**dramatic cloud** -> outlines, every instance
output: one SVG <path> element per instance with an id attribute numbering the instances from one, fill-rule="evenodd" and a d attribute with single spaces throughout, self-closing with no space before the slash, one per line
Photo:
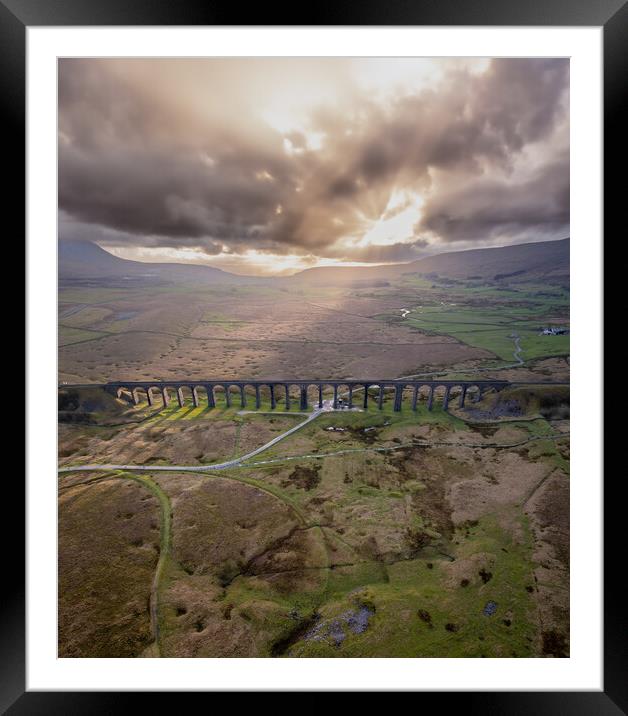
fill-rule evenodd
<path id="1" fill-rule="evenodd" d="M 59 171 L 60 237 L 94 241 L 129 255 L 150 249 L 165 256 L 195 256 L 195 260 L 227 266 L 232 257 L 240 257 L 239 266 L 246 266 L 245 257 L 297 257 L 293 265 L 335 261 L 371 263 L 405 261 L 442 250 L 452 241 L 457 247 L 561 238 L 569 231 L 568 60 L 502 59 L 489 61 L 293 59 L 223 60 L 66 60 L 59 62 Z M 263 262 L 250 260 L 252 271 L 264 270 Z"/>
<path id="2" fill-rule="evenodd" d="M 417 227 L 418 231 L 427 230 L 447 241 L 467 241 L 476 242 L 513 239 L 524 240 L 533 237 L 539 239 L 552 239 L 568 233 L 569 202 L 569 175 L 568 158 L 562 155 L 549 164 L 542 166 L 530 179 L 510 181 L 486 177 L 477 180 L 472 184 L 449 191 L 443 190 L 426 204 L 423 216 Z"/>

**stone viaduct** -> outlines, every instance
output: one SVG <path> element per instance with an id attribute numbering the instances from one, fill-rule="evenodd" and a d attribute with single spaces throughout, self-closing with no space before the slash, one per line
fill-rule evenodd
<path id="1" fill-rule="evenodd" d="M 267 389 L 270 399 L 270 408 L 275 409 L 279 400 L 289 409 L 292 400 L 291 389 L 296 388 L 300 410 L 309 409 L 308 389 L 315 388 L 315 398 L 312 402 L 319 408 L 323 408 L 323 392 L 327 387 L 333 391 L 333 406 L 336 410 L 341 404 L 351 408 L 357 404 L 366 409 L 370 400 L 376 400 L 379 408 L 383 407 L 385 390 L 394 390 L 394 411 L 401 411 L 405 390 L 410 390 L 408 398 L 414 411 L 423 388 L 427 394 L 427 407 L 430 411 L 437 397 L 436 392 L 439 388 L 443 407 L 446 411 L 455 388 L 459 407 L 464 407 L 468 392 L 473 392 L 473 400 L 479 401 L 486 391 L 499 391 L 514 384 L 507 381 L 487 380 L 463 381 L 392 380 L 292 380 L 288 381 L 216 380 L 190 381 L 185 380 L 165 381 L 117 381 L 88 387 L 101 387 L 117 397 L 125 393 L 129 394 L 135 404 L 140 402 L 140 394 L 145 392 L 149 406 L 155 404 L 155 391 L 161 396 L 161 401 L 166 407 L 174 395 L 182 408 L 185 404 L 184 388 L 190 390 L 193 407 L 199 407 L 201 403 L 201 393 L 205 393 L 208 407 L 216 407 L 218 388 L 223 396 L 221 402 L 227 407 L 231 407 L 233 399 L 239 400 L 241 408 L 247 408 L 247 397 L 254 398 L 255 408 L 260 409 L 262 401 L 262 388 Z M 338 394 L 342 389 L 347 397 L 346 401 Z M 355 392 L 363 393 L 356 401 Z M 377 390 L 376 395 L 369 394 L 373 389 Z"/>

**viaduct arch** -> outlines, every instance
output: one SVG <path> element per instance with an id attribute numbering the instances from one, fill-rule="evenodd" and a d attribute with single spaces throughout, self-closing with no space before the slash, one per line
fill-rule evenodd
<path id="1" fill-rule="evenodd" d="M 373 400 L 381 410 L 386 396 L 392 394 L 394 412 L 401 412 L 404 399 L 409 400 L 412 410 L 416 410 L 422 395 L 426 396 L 426 407 L 431 411 L 437 399 L 436 391 L 441 388 L 443 409 L 447 410 L 455 391 L 459 407 L 464 407 L 468 393 L 472 393 L 474 402 L 479 401 L 487 391 L 499 391 L 511 386 L 525 384 L 494 380 L 444 381 L 440 380 L 362 379 L 358 380 L 270 380 L 136 381 L 115 381 L 98 385 L 117 397 L 125 393 L 131 396 L 134 403 L 139 403 L 141 394 L 145 394 L 149 405 L 155 405 L 155 395 L 160 396 L 163 405 L 167 406 L 175 399 L 182 408 L 186 403 L 186 396 L 183 390 L 190 396 L 194 407 L 201 406 L 201 396 L 204 391 L 208 407 L 213 408 L 218 404 L 217 395 L 226 407 L 254 408 L 260 409 L 262 402 L 262 388 L 270 397 L 270 406 L 272 410 L 283 404 L 288 411 L 297 400 L 302 411 L 312 407 L 323 408 L 323 394 L 326 389 L 331 389 L 333 407 L 338 408 L 341 403 L 351 408 L 359 406 L 366 409 Z M 315 401 L 310 400 L 310 389 L 314 389 Z M 291 388 L 297 388 L 298 397 L 291 393 Z M 60 385 L 68 388 L 81 386 Z"/>

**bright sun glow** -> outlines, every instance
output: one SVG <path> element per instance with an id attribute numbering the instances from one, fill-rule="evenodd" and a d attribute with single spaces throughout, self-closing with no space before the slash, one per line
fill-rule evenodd
<path id="1" fill-rule="evenodd" d="M 259 114 L 270 127 L 284 134 L 296 131 L 304 135 L 307 148 L 313 152 L 322 148 L 325 138 L 325 133 L 313 131 L 308 125 L 308 117 L 312 108 L 321 105 L 342 106 L 351 99 L 352 93 L 346 91 L 352 84 L 381 101 L 404 92 L 417 91 L 438 84 L 443 75 L 446 63 L 436 58 L 389 58 L 385 63 L 379 58 L 356 58 L 339 66 L 332 62 L 309 67 L 300 64 L 298 76 L 285 69 L 281 76 L 273 75 L 273 83 Z M 472 72 L 482 72 L 489 60 L 476 58 L 463 60 Z M 287 139 L 283 141 L 285 151 L 290 154 L 303 152 Z M 329 74 L 328 81 L 320 81 L 320 74 Z M 311 82 L 306 81 L 309 72 L 311 76 Z"/>
<path id="2" fill-rule="evenodd" d="M 355 244 L 359 246 L 376 245 L 389 245 L 394 243 L 411 241 L 414 237 L 413 230 L 421 215 L 420 208 L 423 202 L 423 198 L 414 193 L 399 191 L 394 191 L 382 216 Z"/>
<path id="3" fill-rule="evenodd" d="M 346 266 L 353 267 L 373 265 L 365 262 L 351 262 L 305 255 L 290 254 L 282 255 L 249 250 L 239 254 L 223 253 L 211 256 L 200 250 L 192 248 L 130 247 L 108 247 L 103 247 L 110 253 L 123 259 L 153 263 L 171 263 L 200 264 L 222 269 L 233 273 L 247 275 L 290 275 L 298 271 L 315 267 Z"/>
<path id="4" fill-rule="evenodd" d="M 421 216 L 421 207 L 423 200 L 421 196 L 412 192 L 395 190 L 392 194 L 386 208 L 378 220 L 372 223 L 368 231 L 361 236 L 343 237 L 335 243 L 334 248 L 341 250 L 372 246 L 387 246 L 399 243 L 409 243 L 415 240 L 414 228 Z"/>

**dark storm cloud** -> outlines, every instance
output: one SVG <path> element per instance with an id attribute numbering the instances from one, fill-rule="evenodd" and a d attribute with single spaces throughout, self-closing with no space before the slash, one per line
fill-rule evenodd
<path id="1" fill-rule="evenodd" d="M 498 238 L 523 239 L 532 237 L 550 239 L 569 235 L 569 163 L 566 155 L 543 167 L 528 179 L 520 182 L 511 182 L 490 178 L 484 178 L 450 192 L 444 191 L 427 202 L 416 232 L 428 231 L 447 241 L 480 241 Z"/>
<path id="2" fill-rule="evenodd" d="M 558 237 L 568 224 L 568 162 L 558 138 L 565 135 L 568 60 L 494 60 L 481 75 L 459 68 L 446 72 L 440 85 L 382 103 L 356 92 L 344 105 L 313 108 L 307 129 L 324 137 L 321 148 L 309 149 L 307 133 L 295 130 L 282 134 L 263 121 L 246 93 L 233 90 L 238 75 L 228 61 L 139 61 L 61 60 L 59 73 L 59 207 L 76 221 L 73 238 L 104 236 L 100 241 L 114 245 L 197 247 L 211 255 L 223 250 L 238 253 L 250 248 L 272 252 L 338 256 L 337 238 L 363 235 L 386 211 L 392 191 L 399 188 L 425 195 L 424 215 L 409 241 L 388 246 L 355 247 L 343 258 L 371 262 L 409 260 L 423 249 L 427 235 L 433 241 L 487 241 L 499 235 L 506 242 L 524 237 Z M 542 146 L 537 167 L 520 174 L 520 158 L 531 148 Z"/>
<path id="3" fill-rule="evenodd" d="M 82 220 L 101 224 L 132 233 L 169 236 L 177 239 L 176 244 L 185 243 L 185 239 L 210 236 L 227 240 L 258 238 L 281 198 L 281 192 L 267 182 L 257 181 L 247 175 L 253 172 L 238 161 L 221 162 L 219 170 L 207 165 L 202 157 L 183 150 L 174 151 L 135 149 L 131 147 L 113 148 L 98 154 L 97 170 L 93 162 L 94 156 L 72 146 L 63 151 L 63 166 L 59 192 L 59 201 L 64 210 Z"/>

